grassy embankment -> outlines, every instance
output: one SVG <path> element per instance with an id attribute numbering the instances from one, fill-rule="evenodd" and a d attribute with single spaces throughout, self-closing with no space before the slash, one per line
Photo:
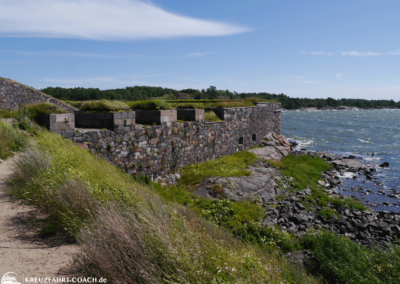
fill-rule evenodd
<path id="1" fill-rule="evenodd" d="M 290 283 L 316 283 L 305 272 L 287 262 L 276 254 L 268 252 L 264 247 L 235 239 L 230 233 L 199 217 L 192 210 L 163 198 L 148 186 L 135 182 L 133 178 L 107 162 L 92 155 L 89 151 L 78 148 L 73 143 L 47 131 L 37 130 L 34 146 L 29 147 L 14 164 L 15 176 L 9 182 L 11 189 L 10 194 L 38 207 L 49 216 L 43 221 L 42 228 L 43 235 L 60 232 L 71 240 L 78 240 L 81 246 L 76 265 L 84 272 L 90 275 L 106 277 L 109 283 L 242 283 L 280 283 L 285 280 Z"/>

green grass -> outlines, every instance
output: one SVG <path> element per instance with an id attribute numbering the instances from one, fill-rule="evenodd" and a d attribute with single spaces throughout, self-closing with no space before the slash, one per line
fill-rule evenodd
<path id="1" fill-rule="evenodd" d="M 339 216 L 337 212 L 333 211 L 333 209 L 329 208 L 325 208 L 321 210 L 317 213 L 321 216 L 327 219 L 328 218 L 329 218 L 333 215 L 337 216 L 337 217 Z"/>
<path id="2" fill-rule="evenodd" d="M 248 201 L 233 202 L 228 200 L 214 199 L 208 199 L 198 196 L 186 188 L 180 185 L 169 188 L 162 187 L 157 184 L 152 184 L 153 188 L 162 196 L 166 199 L 170 201 L 176 202 L 189 208 L 200 216 L 211 222 L 216 226 L 226 229 L 236 237 L 244 241 L 263 247 L 269 251 L 278 251 L 277 248 L 287 251 L 294 251 L 301 248 L 295 236 L 273 227 L 266 227 L 262 226 L 262 222 L 266 216 L 262 207 L 255 203 Z"/>
<path id="3" fill-rule="evenodd" d="M 9 192 L 29 204 L 37 206 L 48 216 L 43 223 L 42 235 L 50 235 L 58 232 L 72 240 L 78 240 L 80 250 L 75 258 L 75 265 L 86 274 L 95 277 L 105 277 L 111 283 L 280 283 L 285 281 L 289 283 L 316 283 L 317 281 L 306 275 L 305 271 L 289 263 L 283 258 L 271 253 L 257 245 L 239 240 L 226 230 L 212 222 L 206 221 L 188 208 L 160 196 L 156 191 L 145 185 L 138 182 L 115 166 L 74 145 L 71 141 L 44 130 L 38 130 L 34 143 L 20 157 L 13 166 L 15 174 L 8 183 L 10 187 Z M 224 212 L 223 223 L 228 222 L 232 214 L 238 214 L 243 217 L 237 222 L 248 222 L 247 226 L 251 227 L 250 220 L 260 218 L 260 210 L 249 203 L 242 206 L 223 204 L 216 212 L 203 213 L 211 220 Z M 194 200 L 198 209 L 207 212 L 217 206 L 202 200 Z"/>
<path id="4" fill-rule="evenodd" d="M 400 283 L 400 248 L 397 244 L 386 249 L 377 247 L 369 249 L 361 246 L 346 237 L 340 236 L 331 232 L 324 231 L 319 233 L 311 232 L 302 237 L 301 241 L 305 248 L 312 251 L 314 258 L 310 266 L 313 273 L 322 275 L 328 283 Z"/>
<path id="5" fill-rule="evenodd" d="M 13 110 L 0 109 L 0 118 L 15 118 L 17 115 L 17 111 Z"/>
<path id="6" fill-rule="evenodd" d="M 165 110 L 172 109 L 173 107 L 169 105 L 166 101 L 162 100 L 146 100 L 142 101 L 135 101 L 130 104 L 131 109 L 150 110 Z"/>
<path id="7" fill-rule="evenodd" d="M 213 110 L 209 110 L 211 111 L 205 111 L 205 122 L 219 122 L 224 121 L 218 117 Z"/>
<path id="8" fill-rule="evenodd" d="M 54 104 L 46 102 L 42 102 L 44 103 L 38 103 L 26 106 L 25 109 L 26 114 L 33 120 L 35 121 L 39 121 L 40 120 L 42 115 L 46 114 L 61 113 L 68 113 L 67 111 L 59 107 Z"/>
<path id="9" fill-rule="evenodd" d="M 210 176 L 228 177 L 237 176 L 247 176 L 252 174 L 247 170 L 247 166 L 254 164 L 258 157 L 254 154 L 249 152 L 238 152 L 233 155 L 223 157 L 197 164 L 193 164 L 186 167 L 182 168 L 182 176 L 179 182 L 183 185 L 190 185 L 195 184 L 199 182 L 203 179 Z"/>
<path id="10" fill-rule="evenodd" d="M 280 168 L 285 176 L 294 178 L 294 186 L 301 190 L 308 188 L 312 189 L 312 196 L 307 198 L 307 201 L 316 200 L 322 206 L 327 206 L 328 201 L 329 202 L 339 206 L 346 206 L 364 211 L 366 208 L 362 203 L 353 199 L 342 199 L 338 197 L 331 197 L 322 190 L 322 186 L 318 185 L 318 181 L 323 179 L 322 172 L 330 169 L 333 167 L 327 162 L 317 156 L 314 157 L 309 155 L 295 156 L 290 155 L 285 157 L 282 161 L 269 161 L 272 166 Z"/>
<path id="11" fill-rule="evenodd" d="M 68 102 L 68 103 L 84 112 L 112 112 L 125 111 L 129 111 L 130 107 L 124 102 L 120 101 L 102 100 L 96 100 L 94 101 L 88 101 L 72 102 Z"/>
<path id="12" fill-rule="evenodd" d="M 19 130 L 17 125 L 13 125 L 0 121 L 0 159 L 5 159 L 11 157 L 13 152 L 21 150 L 27 145 L 28 141 L 28 136 L 24 133 Z"/>

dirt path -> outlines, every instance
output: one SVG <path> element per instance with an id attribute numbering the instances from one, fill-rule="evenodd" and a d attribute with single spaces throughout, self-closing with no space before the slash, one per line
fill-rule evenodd
<path id="1" fill-rule="evenodd" d="M 38 213 L 36 209 L 32 207 L 26 206 L 13 202 L 12 198 L 4 192 L 5 186 L 4 180 L 8 178 L 13 174 L 8 167 L 9 160 L 0 163 L 0 281 L 4 274 L 8 272 L 13 272 L 17 274 L 17 281 L 23 283 L 26 277 L 59 277 L 76 276 L 69 269 L 73 254 L 77 250 L 76 246 L 57 243 L 56 240 L 43 239 L 38 236 L 38 230 L 30 224 L 33 216 Z"/>

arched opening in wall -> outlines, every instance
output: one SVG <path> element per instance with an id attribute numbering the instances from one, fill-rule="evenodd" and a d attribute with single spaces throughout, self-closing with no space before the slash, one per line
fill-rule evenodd
<path id="1" fill-rule="evenodd" d="M 239 145 L 242 145 L 243 143 L 243 137 L 240 137 L 239 140 Z"/>
<path id="2" fill-rule="evenodd" d="M 256 141 L 257 137 L 256 138 L 256 134 L 252 134 L 252 141 Z"/>

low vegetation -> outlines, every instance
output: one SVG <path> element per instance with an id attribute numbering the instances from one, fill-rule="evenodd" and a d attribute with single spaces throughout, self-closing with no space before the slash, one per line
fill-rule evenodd
<path id="1" fill-rule="evenodd" d="M 13 110 L 0 109 L 0 118 L 15 118 L 17 115 L 17 111 Z"/>
<path id="2" fill-rule="evenodd" d="M 0 159 L 5 159 L 11 156 L 13 152 L 22 150 L 26 146 L 28 142 L 28 136 L 24 133 L 19 130 L 17 125 L 13 125 L 4 122 L 0 120 Z"/>
<path id="3" fill-rule="evenodd" d="M 205 114 L 205 122 L 219 122 L 224 121 L 218 117 L 215 113 L 215 112 L 211 110 L 209 111 L 205 111 L 204 116 Z"/>
<path id="4" fill-rule="evenodd" d="M 323 180 L 322 176 L 322 172 L 331 169 L 332 166 L 321 158 L 317 156 L 313 157 L 308 155 L 296 156 L 290 155 L 285 157 L 282 161 L 269 161 L 271 165 L 280 169 L 285 176 L 289 177 L 293 177 L 293 185 L 292 190 L 302 190 L 308 188 L 310 188 L 312 192 L 312 196 L 307 198 L 307 201 L 315 200 L 322 206 L 326 206 L 328 201 L 329 202 L 339 206 L 348 206 L 363 211 L 367 209 L 362 203 L 352 199 L 341 199 L 337 197 L 331 197 L 322 190 L 322 186 L 318 185 L 318 181 Z"/>
<path id="5" fill-rule="evenodd" d="M 399 283 L 400 275 L 400 246 L 396 245 L 390 247 L 386 249 L 377 247 L 368 249 L 359 245 L 348 238 L 326 231 L 318 233 L 310 231 L 309 233 L 302 237 L 301 241 L 303 246 L 313 252 L 314 259 L 310 262 L 310 268 L 313 273 L 322 275 L 328 283 Z"/>
<path id="6" fill-rule="evenodd" d="M 126 111 L 130 110 L 130 108 L 125 102 L 119 101 L 102 100 L 98 100 L 96 101 L 87 101 L 71 102 L 67 102 L 71 105 L 85 112 L 109 112 Z"/>
<path id="7" fill-rule="evenodd" d="M 317 283 L 298 267 L 291 264 L 275 253 L 271 253 L 264 247 L 234 238 L 232 234 L 213 222 L 206 221 L 192 210 L 160 196 L 157 191 L 137 181 L 109 163 L 74 145 L 71 141 L 46 131 L 38 131 L 34 145 L 28 148 L 13 165 L 15 176 L 9 181 L 10 193 L 30 204 L 37 206 L 48 216 L 42 225 L 42 235 L 49 235 L 58 231 L 67 236 L 69 240 L 79 242 L 81 249 L 76 259 L 76 266 L 88 275 L 105 277 L 109 283 L 280 283 Z M 260 210 L 250 204 L 229 206 L 236 212 L 253 212 L 248 214 L 250 219 L 259 218 Z M 198 200 L 198 209 L 203 208 L 206 212 L 211 204 L 201 205 L 203 201 Z M 250 163 L 249 158 L 244 158 L 244 163 Z M 229 210 L 225 218 L 229 222 Z M 228 205 L 222 204 L 221 210 Z M 217 203 L 212 207 L 220 207 Z M 236 221 L 231 221 L 234 227 Z M 250 210 L 242 208 L 254 208 Z"/>
<path id="8" fill-rule="evenodd" d="M 233 155 L 223 157 L 197 164 L 193 164 L 183 168 L 181 171 L 182 172 L 182 176 L 180 180 L 180 184 L 185 185 L 192 185 L 198 183 L 203 179 L 210 176 L 228 177 L 233 176 L 240 176 L 251 175 L 250 171 L 246 170 L 248 166 L 254 164 L 257 159 L 256 155 L 252 153 L 244 151 L 245 152 L 238 152 Z"/>
<path id="9" fill-rule="evenodd" d="M 40 120 L 42 115 L 46 114 L 61 113 L 68 113 L 67 111 L 59 107 L 54 104 L 46 102 L 41 102 L 43 103 L 38 103 L 26 106 L 22 111 L 30 118 L 35 121 L 39 121 Z"/>
<path id="10" fill-rule="evenodd" d="M 169 105 L 166 101 L 162 100 L 155 99 L 153 100 L 138 101 L 132 102 L 131 101 L 130 106 L 132 109 L 147 110 L 165 110 L 172 109 L 173 107 Z"/>

